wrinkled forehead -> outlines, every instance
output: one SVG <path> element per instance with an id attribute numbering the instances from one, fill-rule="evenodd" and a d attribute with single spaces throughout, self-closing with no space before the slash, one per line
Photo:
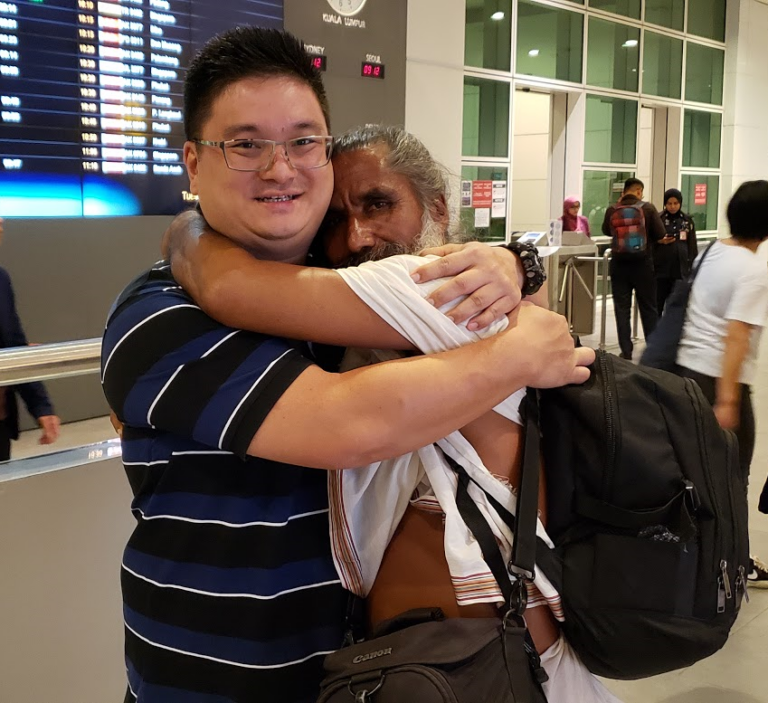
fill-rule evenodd
<path id="1" fill-rule="evenodd" d="M 387 193 L 400 198 L 416 198 L 413 187 L 408 178 L 392 170 L 386 162 L 390 152 L 386 145 L 379 144 L 334 155 L 332 162 L 334 170 L 334 202 L 338 199 L 355 203 L 373 194 Z"/>

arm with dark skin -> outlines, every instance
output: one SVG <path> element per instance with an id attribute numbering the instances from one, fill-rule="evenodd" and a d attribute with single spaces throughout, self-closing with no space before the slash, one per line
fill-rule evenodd
<path id="1" fill-rule="evenodd" d="M 208 315 L 231 327 L 326 344 L 387 349 L 411 349 L 410 345 L 360 300 L 334 271 L 259 260 L 224 237 L 210 230 L 199 212 L 189 211 L 177 217 L 164 238 L 163 254 L 170 254 L 173 276 Z M 483 312 L 473 321 L 480 329 L 515 308 L 520 302 L 519 287 L 522 277 L 516 258 L 508 250 L 478 245 L 463 247 L 463 253 L 452 249 L 445 258 L 450 268 L 422 267 L 422 281 L 446 275 L 457 275 L 455 280 L 435 291 L 431 298 L 439 306 L 467 292 L 473 294 L 449 315 L 457 324 L 475 314 Z"/>
<path id="2" fill-rule="evenodd" d="M 332 270 L 299 266 L 256 259 L 243 249 L 226 238 L 212 231 L 198 211 L 190 210 L 178 216 L 164 238 L 163 255 L 170 254 L 173 275 L 177 281 L 209 316 L 230 327 L 289 338 L 342 346 L 375 347 L 385 349 L 411 349 L 407 341 L 385 323 L 345 284 L 341 277 Z"/>

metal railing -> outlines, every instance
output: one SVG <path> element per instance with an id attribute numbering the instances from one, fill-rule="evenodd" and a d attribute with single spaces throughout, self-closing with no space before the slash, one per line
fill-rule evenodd
<path id="1" fill-rule="evenodd" d="M 0 386 L 5 386 L 34 381 L 39 381 L 83 375 L 98 372 L 100 368 L 101 338 L 94 338 L 85 340 L 5 349 L 0 351 Z"/>
<path id="2" fill-rule="evenodd" d="M 599 347 L 602 351 L 606 346 L 607 312 L 608 291 L 610 278 L 609 263 L 612 254 L 609 246 L 612 238 L 604 236 L 596 236 L 591 239 L 598 246 L 607 245 L 602 255 L 594 256 L 574 256 L 566 262 L 566 271 L 559 298 L 562 303 L 565 290 L 572 290 L 573 284 L 572 279 L 569 284 L 566 279 L 571 279 L 576 270 L 572 263 L 570 267 L 571 276 L 567 275 L 569 271 L 569 263 L 577 261 L 589 261 L 601 263 L 600 274 L 602 283 L 600 336 Z M 636 296 L 633 296 L 632 315 L 632 338 L 635 343 L 639 338 L 639 310 Z M 701 245 L 717 239 L 717 234 L 701 236 L 698 241 L 701 252 Z M 578 278 L 582 286 L 587 287 L 582 278 L 579 274 Z"/>
<path id="3" fill-rule="evenodd" d="M 0 350 L 0 386 L 78 376 L 100 372 L 101 338 L 12 348 Z M 111 438 L 100 442 L 13 460 L 0 464 L 0 483 L 16 480 L 76 467 L 121 456 L 121 447 L 119 439 Z"/>

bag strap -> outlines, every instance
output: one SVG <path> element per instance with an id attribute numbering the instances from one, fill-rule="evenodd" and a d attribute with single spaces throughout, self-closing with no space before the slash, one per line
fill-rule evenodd
<path id="1" fill-rule="evenodd" d="M 529 388 L 523 407 L 525 437 L 520 485 L 518 492 L 517 509 L 515 517 L 478 485 L 500 516 L 513 532 L 515 537 L 510 563 L 505 566 L 503 557 L 490 527 L 468 491 L 471 478 L 456 461 L 444 453 L 447 462 L 458 476 L 457 505 L 460 514 L 478 542 L 483 556 L 511 609 L 520 613 L 524 611 L 527 599 L 526 582 L 535 578 L 536 550 L 536 529 L 538 514 L 538 497 L 540 452 L 539 448 L 540 438 L 538 416 L 538 392 Z M 517 577 L 515 588 L 510 581 L 510 573 Z"/>
<path id="2" fill-rule="evenodd" d="M 692 270 L 690 281 L 690 285 L 692 286 L 698 274 L 704 263 L 707 256 L 717 240 L 713 240 L 708 246 L 705 250 L 703 254 L 701 259 L 696 267 Z"/>

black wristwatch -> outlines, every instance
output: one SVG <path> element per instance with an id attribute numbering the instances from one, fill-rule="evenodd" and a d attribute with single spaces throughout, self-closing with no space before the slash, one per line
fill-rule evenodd
<path id="1" fill-rule="evenodd" d="M 537 249 L 533 244 L 521 242 L 516 242 L 508 244 L 503 244 L 504 248 L 519 256 L 524 270 L 524 283 L 521 290 L 523 297 L 529 296 L 534 294 L 540 290 L 547 278 L 542 262 Z"/>

